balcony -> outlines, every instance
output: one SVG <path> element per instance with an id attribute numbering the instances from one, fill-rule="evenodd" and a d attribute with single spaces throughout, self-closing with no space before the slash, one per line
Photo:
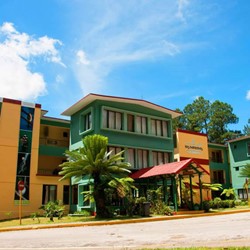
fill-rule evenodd
<path id="1" fill-rule="evenodd" d="M 40 138 L 40 145 L 54 146 L 59 147 L 69 147 L 69 142 L 68 138 L 67 140 L 62 140 L 50 138 Z"/>

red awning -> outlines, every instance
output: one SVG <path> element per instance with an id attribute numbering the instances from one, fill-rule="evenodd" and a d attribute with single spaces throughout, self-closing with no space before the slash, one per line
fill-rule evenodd
<path id="1" fill-rule="evenodd" d="M 192 159 L 186 159 L 188 160 L 183 160 L 178 162 L 174 162 L 160 165 L 152 167 L 146 168 L 141 169 L 134 173 L 129 176 L 134 179 L 142 178 L 146 178 L 155 176 L 164 175 L 178 174 L 182 171 L 184 172 L 185 168 L 188 172 L 189 170 L 191 165 L 193 164 L 193 170 L 194 168 L 197 170 L 197 174 L 198 172 L 200 173 L 204 172 L 209 175 L 209 171 L 208 173 L 201 165 L 197 163 Z"/>

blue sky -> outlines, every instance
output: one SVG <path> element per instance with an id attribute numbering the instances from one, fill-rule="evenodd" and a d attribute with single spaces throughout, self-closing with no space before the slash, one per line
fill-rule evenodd
<path id="1" fill-rule="evenodd" d="M 129 0 L 0 0 L 0 96 L 43 104 L 42 108 L 49 111 L 47 115 L 59 117 L 63 111 L 88 93 L 94 93 L 144 99 L 171 109 L 183 108 L 199 96 L 211 101 L 219 100 L 230 104 L 241 121 L 229 129 L 242 129 L 250 117 L 250 32 L 249 28 L 250 18 L 250 1 L 244 0 Z"/>

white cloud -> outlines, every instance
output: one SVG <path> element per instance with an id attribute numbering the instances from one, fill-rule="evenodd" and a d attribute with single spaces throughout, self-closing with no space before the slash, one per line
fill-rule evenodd
<path id="1" fill-rule="evenodd" d="M 248 90 L 246 95 L 246 99 L 249 100 L 250 100 L 250 90 Z"/>
<path id="2" fill-rule="evenodd" d="M 79 50 L 79 52 L 78 50 L 76 54 L 78 61 L 77 59 L 77 64 L 81 64 L 88 65 L 90 63 L 87 58 L 85 52 L 83 50 Z"/>
<path id="3" fill-rule="evenodd" d="M 177 5 L 178 3 L 178 8 L 176 16 L 182 21 L 185 22 L 186 20 L 184 16 L 185 7 L 187 7 L 189 3 L 189 1 L 187 0 L 178 0 Z"/>
<path id="4" fill-rule="evenodd" d="M 39 96 L 46 94 L 46 83 L 42 74 L 37 72 L 32 72 L 29 66 L 30 62 L 41 56 L 46 60 L 50 62 L 57 63 L 64 66 L 55 45 L 61 45 L 61 41 L 50 38 L 46 36 L 36 39 L 25 33 L 19 33 L 14 27 L 13 23 L 4 23 L 0 28 L 0 36 L 4 38 L 0 45 L 0 96 L 24 100 L 34 100 Z"/>

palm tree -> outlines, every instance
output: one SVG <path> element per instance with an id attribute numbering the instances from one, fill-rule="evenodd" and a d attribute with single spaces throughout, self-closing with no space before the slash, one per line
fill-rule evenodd
<path id="1" fill-rule="evenodd" d="M 250 178 L 250 164 L 247 164 L 247 165 L 241 168 L 240 173 L 240 177 L 245 177 Z"/>
<path id="2" fill-rule="evenodd" d="M 249 182 L 248 178 L 250 178 L 250 164 L 248 164 L 242 168 L 240 172 L 240 177 L 246 177 L 245 182 L 243 186 L 244 190 L 245 189 L 247 197 L 247 200 L 249 200 L 249 194 L 248 196 L 249 190 Z"/>
<path id="3" fill-rule="evenodd" d="M 83 147 L 73 151 L 66 151 L 66 155 L 69 161 L 61 164 L 62 170 L 59 174 L 64 176 L 60 179 L 64 179 L 74 177 L 79 180 L 84 176 L 89 177 L 89 180 L 93 180 L 93 195 L 96 205 L 96 216 L 100 218 L 107 218 L 111 216 L 111 214 L 106 206 L 105 201 L 106 200 L 105 193 L 105 188 L 107 188 L 111 180 L 115 181 L 117 177 L 118 178 L 126 177 L 130 172 L 129 170 L 130 164 L 122 161 L 125 159 L 122 157 L 123 151 L 120 152 L 114 155 L 110 154 L 113 152 L 107 152 L 108 138 L 97 134 L 87 136 L 83 140 Z"/>

